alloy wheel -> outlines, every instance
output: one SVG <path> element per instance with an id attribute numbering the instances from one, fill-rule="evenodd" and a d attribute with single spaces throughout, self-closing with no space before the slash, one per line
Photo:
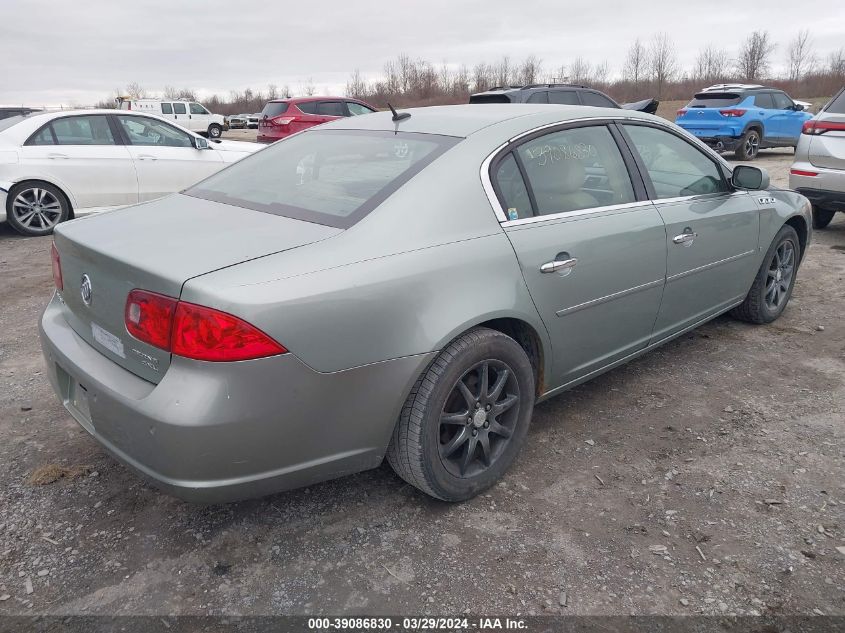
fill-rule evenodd
<path id="1" fill-rule="evenodd" d="M 23 227 L 36 230 L 43 230 L 52 228 L 58 223 L 62 215 L 62 205 L 56 196 L 46 189 L 34 187 L 20 191 L 12 202 L 12 212 L 17 220 Z"/>
<path id="2" fill-rule="evenodd" d="M 520 397 L 518 381 L 514 372 L 506 363 L 498 360 L 488 359 L 474 365 L 459 378 L 448 395 L 440 418 L 439 435 L 439 454 L 444 467 L 452 474 L 459 477 L 472 477 L 488 469 L 503 453 L 515 430 L 520 408 Z"/>
<path id="3" fill-rule="evenodd" d="M 767 307 L 771 310 L 778 310 L 787 299 L 795 269 L 795 252 L 793 244 L 790 240 L 785 240 L 777 247 L 769 265 L 765 293 L 765 300 Z"/>
<path id="4" fill-rule="evenodd" d="M 759 136 L 755 133 L 751 132 L 748 136 L 745 143 L 745 152 L 748 157 L 752 158 L 757 155 L 759 148 L 759 142 L 760 144 Z"/>

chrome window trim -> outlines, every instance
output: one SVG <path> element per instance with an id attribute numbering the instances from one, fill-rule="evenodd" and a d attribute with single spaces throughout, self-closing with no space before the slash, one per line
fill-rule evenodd
<path id="1" fill-rule="evenodd" d="M 501 222 L 501 226 L 505 228 L 518 227 L 524 225 L 530 225 L 548 221 L 558 220 L 570 218 L 578 218 L 586 216 L 616 211 L 623 212 L 653 205 L 652 201 L 646 200 L 614 205 L 610 205 L 570 211 L 564 211 L 552 214 L 541 215 Z"/>
<path id="2" fill-rule="evenodd" d="M 482 186 L 496 216 L 502 226 L 507 227 L 554 219 L 569 216 L 574 217 L 601 212 L 651 204 L 652 200 L 640 201 L 618 205 L 612 205 L 581 210 L 542 215 L 516 220 L 508 220 L 495 192 L 490 174 L 490 167 L 494 159 L 512 144 L 525 137 L 547 129 L 565 126 L 579 127 L 583 123 L 587 124 L 600 122 L 604 123 L 630 121 L 643 121 L 639 117 L 611 115 L 607 116 L 572 119 L 544 124 L 523 132 L 510 138 L 490 153 L 481 164 L 480 175 Z M 661 127 L 667 127 L 662 124 L 657 123 Z"/>

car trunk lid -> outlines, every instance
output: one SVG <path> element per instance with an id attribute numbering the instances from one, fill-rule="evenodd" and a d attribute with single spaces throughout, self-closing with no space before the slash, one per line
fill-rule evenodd
<path id="1" fill-rule="evenodd" d="M 845 129 L 836 129 L 845 126 L 845 114 L 836 114 L 824 113 L 824 115 L 814 122 L 817 129 L 825 131 L 820 134 L 814 134 L 811 138 L 809 148 L 809 155 L 810 161 L 814 166 L 833 169 L 845 170 Z M 827 126 L 834 129 L 825 129 Z"/>
<path id="2" fill-rule="evenodd" d="M 60 256 L 64 288 L 61 294 L 65 304 L 68 323 L 80 337 L 119 365 L 147 380 L 157 383 L 170 365 L 170 353 L 129 336 L 124 323 L 124 309 L 128 293 L 136 288 L 178 298 L 184 283 L 194 277 L 253 259 L 291 249 L 336 235 L 340 229 L 178 194 L 146 204 L 89 217 L 58 226 L 55 233 L 55 241 Z"/>

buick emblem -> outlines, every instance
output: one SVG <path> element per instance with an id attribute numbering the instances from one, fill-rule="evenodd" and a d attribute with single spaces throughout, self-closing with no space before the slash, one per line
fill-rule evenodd
<path id="1" fill-rule="evenodd" d="M 91 281 L 87 274 L 83 274 L 81 280 L 80 292 L 83 302 L 86 306 L 90 306 L 92 302 L 92 295 L 93 291 Z"/>

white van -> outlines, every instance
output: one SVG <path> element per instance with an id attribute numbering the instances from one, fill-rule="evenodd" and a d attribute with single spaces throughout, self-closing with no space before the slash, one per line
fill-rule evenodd
<path id="1" fill-rule="evenodd" d="M 223 115 L 212 114 L 200 103 L 184 100 L 134 99 L 127 97 L 118 97 L 116 101 L 119 109 L 148 113 L 172 120 L 182 127 L 192 131 L 215 139 L 221 136 L 225 124 Z"/>

